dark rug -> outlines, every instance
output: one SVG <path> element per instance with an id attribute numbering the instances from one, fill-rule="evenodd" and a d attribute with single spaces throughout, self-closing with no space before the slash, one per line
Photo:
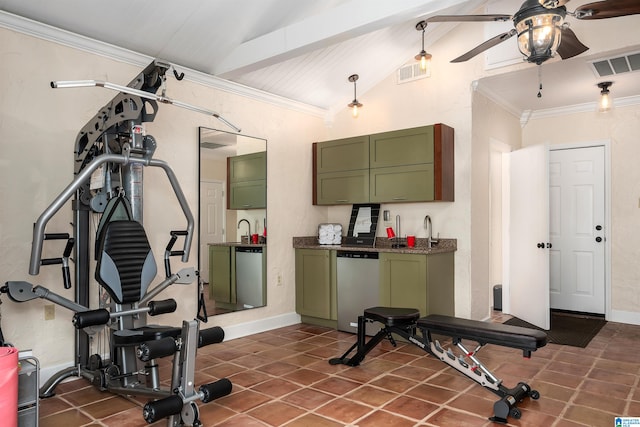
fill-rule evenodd
<path id="1" fill-rule="evenodd" d="M 547 342 L 557 344 L 585 348 L 593 338 L 607 322 L 604 318 L 598 317 L 553 312 L 551 312 L 551 329 L 547 332 Z M 540 330 L 544 330 L 523 320 L 514 317 L 504 322 L 504 324 L 525 327 Z"/>

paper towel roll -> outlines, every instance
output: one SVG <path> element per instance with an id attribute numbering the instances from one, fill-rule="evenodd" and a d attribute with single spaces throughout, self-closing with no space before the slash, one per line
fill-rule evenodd
<path id="1" fill-rule="evenodd" d="M 0 347 L 0 420 L 2 420 L 2 425 L 9 427 L 17 427 L 18 391 L 18 350 L 13 347 Z"/>

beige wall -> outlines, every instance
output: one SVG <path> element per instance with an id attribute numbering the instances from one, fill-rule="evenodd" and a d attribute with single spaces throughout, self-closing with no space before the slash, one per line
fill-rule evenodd
<path id="1" fill-rule="evenodd" d="M 521 129 L 519 119 L 504 110 L 479 92 L 475 92 L 473 98 L 473 128 L 471 198 L 471 209 L 473 213 L 471 220 L 471 237 L 473 250 L 471 259 L 472 277 L 472 308 L 471 317 L 481 319 L 489 317 L 492 304 L 492 286 L 499 283 L 491 280 L 492 263 L 494 269 L 498 270 L 501 265 L 501 231 L 499 227 L 500 205 L 499 200 L 493 200 L 490 193 L 491 185 L 491 165 L 492 145 L 497 143 L 504 144 L 515 150 L 521 147 Z"/>
<path id="2" fill-rule="evenodd" d="M 611 182 L 606 184 L 607 192 L 610 188 L 611 208 L 611 229 L 607 234 L 611 247 L 611 298 L 612 320 L 640 323 L 640 244 L 640 170 L 637 163 L 640 158 L 640 105 L 617 108 L 605 115 L 595 112 L 572 114 L 530 121 L 523 129 L 523 145 L 528 146 L 536 144 L 576 144 L 603 141 L 610 141 L 611 159 Z"/>
<path id="3" fill-rule="evenodd" d="M 0 206 L 0 271 L 2 280 L 28 280 L 73 300 L 73 290 L 63 290 L 59 266 L 43 267 L 35 278 L 28 275 L 32 225 L 42 212 L 72 180 L 74 143 L 78 131 L 116 93 L 103 89 L 50 89 L 50 80 L 98 79 L 126 85 L 141 70 L 137 67 L 0 28 L 0 185 L 3 202 Z M 311 141 L 325 139 L 326 131 L 323 119 L 207 87 L 185 80 L 178 82 L 170 77 L 166 93 L 173 98 L 218 112 L 243 129 L 243 133 L 267 138 L 269 152 L 268 161 L 269 251 L 267 271 L 268 307 L 215 317 L 208 324 L 230 326 L 291 313 L 294 309 L 294 255 L 291 237 L 312 234 L 318 223 L 326 221 L 325 210 L 311 206 Z M 45 368 L 65 365 L 73 360 L 73 331 L 70 312 L 56 305 L 55 320 L 44 321 L 43 299 L 17 305 L 3 294 L 2 327 L 6 339 L 22 349 L 32 348 Z M 161 103 L 155 122 L 146 124 L 146 132 L 156 138 L 158 146 L 154 157 L 168 162 L 176 173 L 193 213 L 197 216 L 197 156 L 198 126 L 225 129 L 213 118 Z M 185 221 L 163 172 L 147 168 L 145 172 L 144 221 L 154 253 L 159 261 L 169 238 L 168 230 L 184 228 Z M 174 324 L 196 315 L 196 287 L 190 286 L 170 289 L 162 295 L 178 298 L 179 312 L 161 317 L 160 322 Z M 71 232 L 71 208 L 67 205 L 48 223 L 47 232 Z M 62 249 L 54 244 L 46 244 L 44 256 L 60 256 Z M 196 245 L 194 241 L 189 266 L 196 265 Z M 184 266 L 177 258 L 172 261 L 174 272 Z M 276 275 L 282 275 L 282 286 L 276 286 Z"/>

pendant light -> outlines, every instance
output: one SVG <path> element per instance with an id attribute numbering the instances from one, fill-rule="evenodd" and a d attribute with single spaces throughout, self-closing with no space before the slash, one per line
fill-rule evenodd
<path id="1" fill-rule="evenodd" d="M 358 74 L 353 74 L 348 77 L 348 81 L 353 83 L 354 85 L 354 97 L 353 101 L 349 104 L 348 103 L 348 107 L 352 108 L 352 113 L 354 118 L 358 118 L 358 111 L 363 105 L 357 100 L 356 91 L 356 82 L 359 78 Z"/>
<path id="2" fill-rule="evenodd" d="M 424 42 L 425 32 L 427 25 L 427 21 L 424 20 L 417 23 L 415 29 L 422 32 L 422 48 L 420 52 L 415 57 L 416 60 L 420 62 L 420 69 L 426 72 L 430 67 L 430 63 L 432 55 L 426 52 L 424 46 Z"/>
<path id="3" fill-rule="evenodd" d="M 602 82 L 596 85 L 601 89 L 600 95 L 601 94 L 599 102 L 599 106 L 598 111 L 601 112 L 606 112 L 610 110 L 613 106 L 613 100 L 610 94 L 609 87 L 614 83 L 610 81 Z"/>

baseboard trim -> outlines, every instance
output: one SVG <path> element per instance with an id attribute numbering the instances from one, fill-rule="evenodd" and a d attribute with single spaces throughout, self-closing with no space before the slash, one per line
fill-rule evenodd
<path id="1" fill-rule="evenodd" d="M 634 312 L 619 310 L 611 310 L 609 317 L 606 320 L 608 321 L 629 324 L 636 325 L 640 325 L 640 312 Z"/>
<path id="2" fill-rule="evenodd" d="M 301 323 L 300 315 L 293 312 L 276 316 L 223 327 L 225 334 L 225 341 L 231 340 L 262 332 L 293 325 Z M 62 370 L 73 366 L 73 361 L 53 366 L 45 367 L 41 367 L 40 372 L 40 386 L 50 379 L 54 375 Z M 201 324 L 201 328 L 207 328 L 207 325 Z M 70 379 L 76 379 L 75 376 Z"/>
<path id="3" fill-rule="evenodd" d="M 225 333 L 225 341 L 241 338 L 246 336 L 279 328 L 293 325 L 301 323 L 300 315 L 294 312 L 256 320 L 234 325 L 227 326 L 223 326 Z"/>

